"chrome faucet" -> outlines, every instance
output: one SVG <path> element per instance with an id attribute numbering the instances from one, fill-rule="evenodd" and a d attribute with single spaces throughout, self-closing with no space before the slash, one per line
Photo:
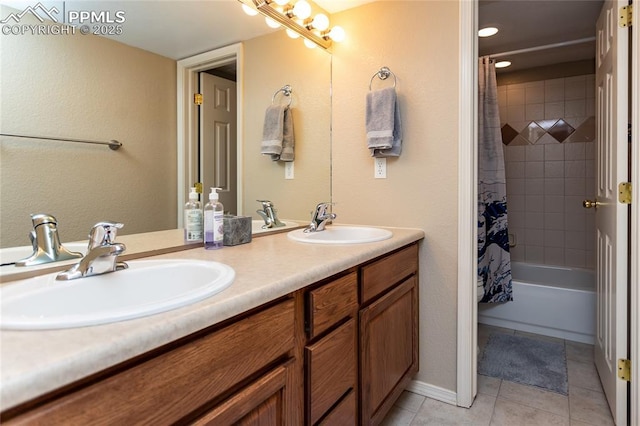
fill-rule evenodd
<path id="1" fill-rule="evenodd" d="M 29 234 L 33 249 L 33 253 L 28 257 L 15 262 L 15 266 L 29 266 L 83 257 L 82 253 L 68 251 L 60 242 L 57 227 L 57 222 L 56 218 L 48 214 L 31 214 L 33 229 Z"/>
<path id="2" fill-rule="evenodd" d="M 328 210 L 333 203 L 324 202 L 318 204 L 312 214 L 312 218 L 311 222 L 309 226 L 302 231 L 306 233 L 323 231 L 326 225 L 332 223 L 330 222 L 338 216 L 334 213 L 328 213 Z"/>
<path id="3" fill-rule="evenodd" d="M 123 253 L 127 249 L 123 243 L 114 243 L 118 228 L 122 228 L 124 224 L 111 222 L 99 222 L 92 227 L 89 236 L 89 242 L 87 254 L 75 265 L 70 269 L 61 273 L 56 276 L 56 280 L 69 280 L 112 272 L 118 270 L 125 269 L 129 266 L 124 262 L 117 262 L 117 256 Z"/>
<path id="4" fill-rule="evenodd" d="M 262 210 L 258 210 L 256 211 L 266 223 L 262 227 L 263 229 L 286 226 L 286 225 L 277 218 L 276 210 L 272 202 L 268 200 L 255 200 L 262 204 Z"/>

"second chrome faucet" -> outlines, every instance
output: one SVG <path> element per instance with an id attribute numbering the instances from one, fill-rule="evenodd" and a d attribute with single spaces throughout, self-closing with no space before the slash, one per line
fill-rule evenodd
<path id="1" fill-rule="evenodd" d="M 324 202 L 318 204 L 312 214 L 311 224 L 306 228 L 304 229 L 304 233 L 324 231 L 326 225 L 331 223 L 337 216 L 335 213 L 329 212 L 330 207 L 334 203 Z"/>

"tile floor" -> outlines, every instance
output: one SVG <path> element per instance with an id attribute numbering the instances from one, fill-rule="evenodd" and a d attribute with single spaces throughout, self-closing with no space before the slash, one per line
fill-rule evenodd
<path id="1" fill-rule="evenodd" d="M 478 339 L 481 351 L 490 333 L 513 333 L 526 335 L 527 337 L 564 342 L 567 356 L 569 395 L 565 396 L 533 387 L 485 376 L 478 376 L 478 395 L 470 409 L 457 407 L 406 391 L 401 396 L 383 422 L 383 426 L 420 425 L 457 425 L 516 426 L 525 425 L 538 426 L 555 425 L 578 426 L 591 425 L 595 426 L 614 425 L 612 417 L 603 393 L 593 360 L 593 346 L 575 342 L 479 324 Z"/>

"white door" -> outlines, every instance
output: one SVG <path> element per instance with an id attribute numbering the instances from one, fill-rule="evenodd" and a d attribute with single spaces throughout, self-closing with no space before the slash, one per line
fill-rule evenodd
<path id="1" fill-rule="evenodd" d="M 203 102 L 200 108 L 200 174 L 203 185 L 203 197 L 204 203 L 208 202 L 208 196 L 211 187 L 220 187 L 219 198 L 224 207 L 225 213 L 238 214 L 237 209 L 237 171 L 236 167 L 237 149 L 236 132 L 237 120 L 236 83 L 232 81 L 203 72 L 200 72 L 200 91 L 203 96 Z"/>
<path id="2" fill-rule="evenodd" d="M 628 150 L 627 133 L 628 111 L 628 29 L 618 26 L 618 12 L 628 1 L 606 0 L 597 23 L 596 72 L 596 113 L 597 117 L 596 194 L 597 199 L 596 220 L 597 325 L 596 330 L 595 360 L 597 369 L 616 424 L 627 425 L 627 383 L 617 378 L 617 365 L 618 359 L 627 357 L 627 318 L 628 206 L 618 202 L 618 184 L 628 180 Z"/>

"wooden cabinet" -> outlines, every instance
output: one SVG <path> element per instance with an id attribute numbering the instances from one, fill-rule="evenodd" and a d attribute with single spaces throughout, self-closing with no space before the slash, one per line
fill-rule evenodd
<path id="1" fill-rule="evenodd" d="M 363 268 L 362 294 L 370 303 L 360 310 L 360 349 L 360 422 L 364 425 L 379 425 L 418 369 L 418 292 L 417 269 L 417 246 L 414 245 Z"/>
<path id="2" fill-rule="evenodd" d="M 280 425 L 338 426 L 379 424 L 418 369 L 418 247 L 416 243 L 297 291 L 278 301 L 268 304 L 99 373 L 2 413 L 0 420 L 5 424 L 63 424 L 67 425 L 112 424 Z"/>
<path id="3" fill-rule="evenodd" d="M 358 300 L 357 291 L 358 285 L 357 272 L 354 271 L 307 291 L 306 325 L 308 338 L 305 348 L 305 424 L 311 425 L 322 424 L 342 424 L 337 422 L 357 418 L 354 395 L 356 391 L 358 366 L 357 351 L 357 320 Z"/>
<path id="4" fill-rule="evenodd" d="M 269 375 L 254 379 L 280 359 L 286 360 L 294 345 L 294 302 L 290 299 L 247 317 L 219 330 L 195 337 L 183 344 L 154 355 L 149 359 L 123 366 L 105 377 L 77 385 L 73 392 L 68 389 L 58 395 L 53 395 L 30 411 L 12 418 L 3 417 L 3 424 L 55 424 L 76 425 L 99 424 L 167 424 L 196 421 L 202 414 L 222 403 L 226 408 L 213 411 L 212 415 L 225 416 L 243 412 L 239 405 L 245 403 L 247 394 L 265 397 L 265 406 L 254 408 L 267 412 L 277 411 L 278 424 L 287 424 L 282 421 L 293 417 L 287 414 L 289 407 L 276 403 L 293 387 L 281 385 L 271 392 L 261 392 L 255 389 L 264 390 L 263 380 L 272 385 L 277 382 Z M 278 376 L 278 383 L 287 378 L 281 370 L 276 369 L 270 371 Z M 243 389 L 234 397 L 236 387 Z"/>
<path id="5" fill-rule="evenodd" d="M 293 362 L 289 361 L 284 365 L 279 366 L 234 395 L 226 401 L 197 420 L 193 424 L 197 426 L 212 425 L 237 425 L 248 426 L 252 425 L 261 426 L 273 426 L 286 424 L 287 413 L 286 408 L 287 387 L 290 387 Z"/>

